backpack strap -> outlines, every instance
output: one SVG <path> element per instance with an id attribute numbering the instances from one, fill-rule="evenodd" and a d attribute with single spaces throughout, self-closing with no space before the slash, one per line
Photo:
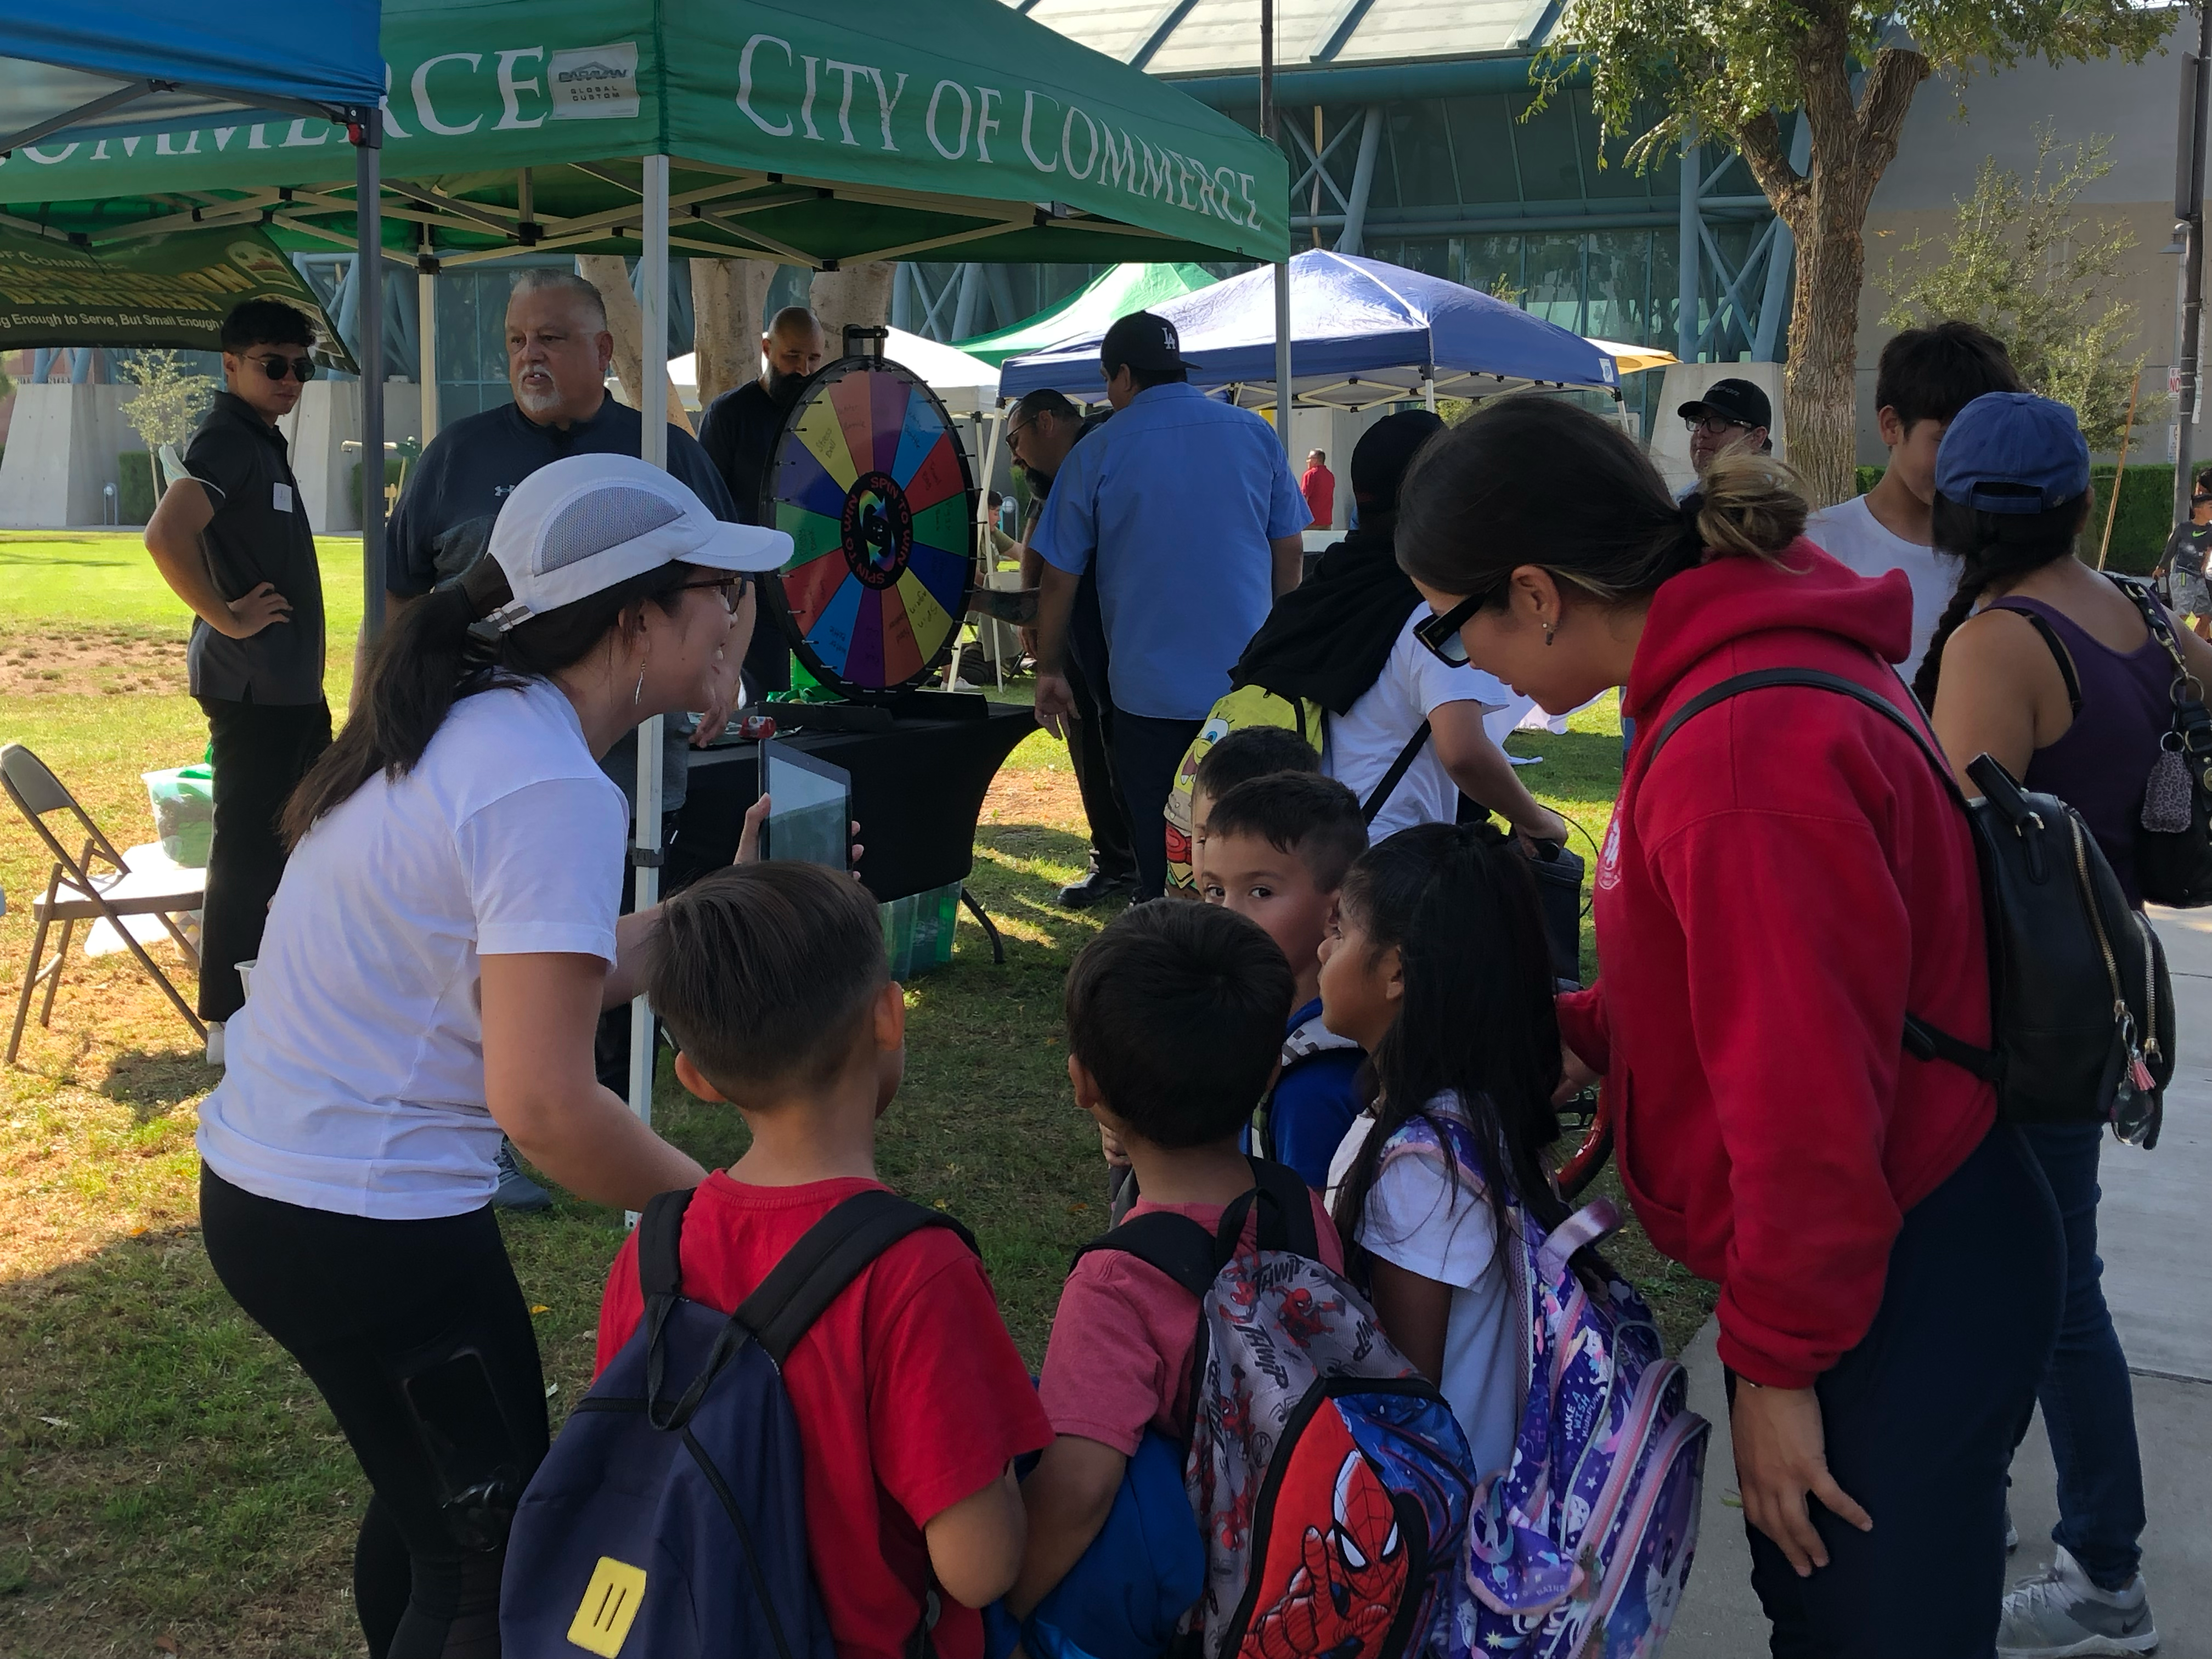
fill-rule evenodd
<path id="1" fill-rule="evenodd" d="M 1747 691 L 1778 686 L 1799 686 L 1847 695 L 1883 714 L 1911 737 L 1955 802 L 1966 810 L 1966 801 L 1954 775 L 1920 725 L 1890 700 L 1857 682 L 1826 671 L 1778 667 L 1749 672 L 1723 680 L 1689 699 L 1658 729 L 1638 776 L 1647 775 L 1666 743 L 1682 725 L 1705 709 Z M 2002 1060 L 1998 1053 L 1967 1043 L 1908 1012 L 1904 1022 L 1903 1045 L 1915 1058 L 1926 1061 L 1940 1059 L 1959 1066 L 1985 1082 L 2002 1083 Z"/>
<path id="2" fill-rule="evenodd" d="M 900 1239 L 924 1227 L 940 1226 L 954 1231 L 970 1250 L 981 1254 L 971 1234 L 953 1217 L 879 1188 L 861 1192 L 839 1203 L 802 1236 L 732 1315 L 780 1368 L 796 1343 L 861 1271 Z"/>
<path id="3" fill-rule="evenodd" d="M 1127 1220 L 1082 1247 L 1074 1258 L 1075 1262 L 1094 1251 L 1112 1251 L 1127 1254 L 1157 1269 L 1194 1296 L 1202 1297 L 1216 1274 L 1213 1237 L 1201 1225 L 1188 1218 L 1163 1211 L 1148 1212 Z"/>
<path id="4" fill-rule="evenodd" d="M 1225 1207 L 1214 1241 L 1215 1271 L 1229 1261 L 1240 1244 L 1247 1218 L 1258 1210 L 1256 1241 L 1259 1249 L 1287 1252 L 1318 1260 L 1318 1238 L 1312 1218 L 1310 1193 L 1301 1176 L 1288 1166 L 1256 1156 L 1249 1159 L 1255 1174 L 1255 1187 Z"/>
<path id="5" fill-rule="evenodd" d="M 637 1230 L 637 1258 L 647 1338 L 647 1402 L 659 1398 L 665 1367 L 664 1329 L 681 1292 L 680 1239 L 684 1219 L 696 1189 L 683 1188 L 654 1194 L 641 1213 Z"/>
<path id="6" fill-rule="evenodd" d="M 1370 825 L 1388 802 L 1428 742 L 1431 734 L 1431 722 L 1425 719 L 1362 805 L 1363 821 Z"/>
<path id="7" fill-rule="evenodd" d="M 2039 612 L 2000 600 L 1992 603 L 1989 608 L 2004 610 L 2027 621 L 2038 633 L 2049 650 L 2062 676 L 2072 714 L 2078 717 L 2083 707 L 2083 699 L 2076 669 L 2070 653 L 2047 620 Z"/>

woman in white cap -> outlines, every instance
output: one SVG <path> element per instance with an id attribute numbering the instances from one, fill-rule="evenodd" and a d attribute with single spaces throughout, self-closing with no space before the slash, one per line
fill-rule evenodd
<path id="1" fill-rule="evenodd" d="M 592 1042 L 598 1013 L 631 998 L 649 913 L 617 919 L 627 837 L 624 800 L 594 759 L 647 717 L 703 705 L 743 658 L 755 614 L 751 574 L 779 567 L 792 545 L 781 532 L 718 521 L 681 482 L 634 458 L 596 454 L 556 461 L 518 484 L 500 514 L 485 560 L 401 616 L 373 665 L 359 711 L 292 797 L 283 826 L 291 860 L 270 908 L 251 999 L 228 1029 L 228 1074 L 200 1109 L 201 1215 L 210 1261 L 246 1313 L 297 1358 L 337 1418 L 374 1490 L 354 1558 L 356 1603 L 373 1659 L 497 1654 L 499 1584 L 507 1516 L 549 1443 L 544 1389 L 532 1327 L 489 1206 L 502 1130 L 538 1166 L 580 1198 L 631 1207 L 704 1175 L 596 1081 Z M 738 854 L 752 855 L 757 811 Z"/>

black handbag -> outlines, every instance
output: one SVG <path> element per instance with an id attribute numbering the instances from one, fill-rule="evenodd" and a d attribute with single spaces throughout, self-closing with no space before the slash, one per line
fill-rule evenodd
<path id="1" fill-rule="evenodd" d="M 1967 769 L 1983 798 L 1966 801 L 1941 751 L 1898 704 L 1853 680 L 1817 669 L 1772 668 L 1738 674 L 1689 699 L 1660 729 L 1643 764 L 1647 773 L 1665 743 L 1686 720 L 1729 696 L 1768 687 L 1800 686 L 1848 696 L 1883 714 L 1910 735 L 1966 813 L 1976 846 L 1989 956 L 1993 1036 L 1989 1049 L 1972 1045 L 1907 1012 L 1902 1046 L 1917 1059 L 1955 1064 L 1996 1085 L 2000 1116 L 2014 1123 L 2110 1122 L 2118 1139 L 2148 1149 L 2159 1139 L 2163 1094 L 2176 1063 L 2174 1013 L 2166 963 L 2159 939 L 2141 914 L 2129 907 L 2106 861 L 2078 813 L 2052 795 L 2025 791 L 1996 760 L 1983 754 Z"/>
<path id="2" fill-rule="evenodd" d="M 2184 661 L 2166 611 L 2152 599 L 2146 583 L 2115 577 L 2115 584 L 2136 604 L 2152 635 L 2173 662 L 2169 728 L 2161 737 L 2161 751 L 2147 781 L 2136 832 L 2136 862 L 2138 885 L 2147 901 L 2179 908 L 2212 905 L 2212 717 L 2203 699 L 2203 687 Z"/>

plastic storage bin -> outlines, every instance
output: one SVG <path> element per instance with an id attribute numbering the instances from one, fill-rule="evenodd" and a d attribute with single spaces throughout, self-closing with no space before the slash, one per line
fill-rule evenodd
<path id="1" fill-rule="evenodd" d="M 961 886 L 956 883 L 879 905 L 884 925 L 887 963 L 891 977 L 902 981 L 949 963 L 952 954 Z"/>

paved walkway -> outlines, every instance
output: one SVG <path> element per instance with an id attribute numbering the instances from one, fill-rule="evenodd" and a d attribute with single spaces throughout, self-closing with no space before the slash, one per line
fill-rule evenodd
<path id="1" fill-rule="evenodd" d="M 2168 1094 L 2161 1144 L 2150 1154 L 2106 1141 L 2101 1164 L 2100 1244 L 2106 1293 L 2132 1370 L 2149 1522 L 2144 1539 L 2145 1568 L 2166 1659 L 2212 1659 L 2212 913 L 2152 912 L 2170 959 L 2179 1017 L 2179 1063 Z M 1698 1659 L 1758 1659 L 1767 1653 L 1766 1626 L 1749 1587 L 1749 1557 L 1735 1484 L 1714 1326 L 1710 1321 L 1685 1356 L 1692 1373 L 1692 1404 L 1715 1423 L 1696 1567 L 1674 1628 L 1670 1650 Z M 2015 1459 L 2012 1508 L 2022 1540 L 2012 1570 L 2021 1577 L 2048 1565 L 2057 1514 L 2049 1448 L 2039 1419 Z"/>

